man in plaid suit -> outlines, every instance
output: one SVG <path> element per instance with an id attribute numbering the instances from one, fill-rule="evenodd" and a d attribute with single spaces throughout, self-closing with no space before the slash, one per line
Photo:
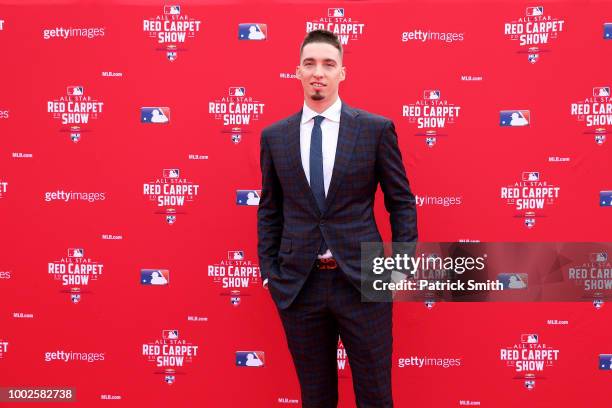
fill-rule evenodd
<path id="1" fill-rule="evenodd" d="M 304 104 L 301 111 L 264 129 L 261 136 L 262 193 L 258 210 L 258 252 L 263 283 L 268 287 L 279 312 L 300 384 L 303 408 L 335 408 L 338 402 L 336 352 L 339 336 L 347 352 L 352 373 L 357 407 L 393 407 L 391 384 L 392 326 L 392 302 L 363 302 L 361 294 L 361 242 L 382 242 L 373 214 L 375 195 L 379 182 L 384 194 L 385 206 L 390 215 L 393 242 L 415 242 L 417 238 L 415 199 L 410 190 L 392 120 L 350 107 L 338 97 L 339 83 L 345 79 L 345 68 L 342 64 L 342 47 L 337 37 L 329 31 L 317 30 L 306 35 L 300 50 L 300 64 L 295 71 L 304 88 Z"/>

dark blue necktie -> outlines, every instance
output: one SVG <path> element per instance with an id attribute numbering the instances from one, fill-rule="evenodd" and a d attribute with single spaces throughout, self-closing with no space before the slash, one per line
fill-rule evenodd
<path id="1" fill-rule="evenodd" d="M 314 123 L 311 135 L 310 154 L 310 186 L 316 200 L 321 213 L 323 213 L 325 206 L 325 193 L 323 168 L 322 145 L 322 136 L 321 123 L 325 117 L 317 115 L 314 119 Z M 327 247 L 324 238 L 318 253 L 323 254 L 327 249 Z"/>

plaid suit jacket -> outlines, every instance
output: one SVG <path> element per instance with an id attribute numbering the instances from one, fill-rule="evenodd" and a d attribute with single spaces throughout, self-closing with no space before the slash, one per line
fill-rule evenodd
<path id="1" fill-rule="evenodd" d="M 302 167 L 300 149 L 300 131 L 301 111 L 264 129 L 260 141 L 260 163 L 262 175 L 262 190 L 258 211 L 258 253 L 262 279 L 268 279 L 268 287 L 275 302 L 280 309 L 288 308 L 296 297 L 314 266 L 322 236 L 343 271 L 356 288 L 360 291 L 361 242 L 382 242 L 373 213 L 375 194 L 379 182 L 384 195 L 385 208 L 389 212 L 393 242 L 414 242 L 417 238 L 415 198 L 410 189 L 398 144 L 394 124 L 387 118 L 349 107 L 343 101 L 333 173 L 323 212 L 319 209 Z"/>

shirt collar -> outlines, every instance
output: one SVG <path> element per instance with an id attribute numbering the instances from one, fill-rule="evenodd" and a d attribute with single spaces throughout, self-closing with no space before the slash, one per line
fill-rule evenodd
<path id="1" fill-rule="evenodd" d="M 303 108 L 301 122 L 303 124 L 313 119 L 314 117 L 319 115 L 324 117 L 329 120 L 336 122 L 340 121 L 342 103 L 339 97 L 329 108 L 328 108 L 323 112 L 319 114 L 308 107 L 305 102 Z"/>

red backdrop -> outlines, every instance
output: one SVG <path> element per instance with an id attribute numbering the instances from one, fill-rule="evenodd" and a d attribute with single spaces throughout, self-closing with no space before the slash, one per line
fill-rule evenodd
<path id="1" fill-rule="evenodd" d="M 0 386 L 68 386 L 76 388 L 78 404 L 87 407 L 107 404 L 242 407 L 300 406 L 299 388 L 276 309 L 257 278 L 256 206 L 237 205 L 237 190 L 259 190 L 259 136 L 262 128 L 301 109 L 302 90 L 294 75 L 300 42 L 311 22 L 348 34 L 344 60 L 348 77 L 339 90 L 344 103 L 393 118 L 411 186 L 418 197 L 419 234 L 422 241 L 609 241 L 612 209 L 600 204 L 600 191 L 612 190 L 610 141 L 602 142 L 612 122 L 609 94 L 612 41 L 604 39 L 605 23 L 612 18 L 610 2 L 549 1 L 541 3 L 448 1 L 401 3 L 376 1 L 325 3 L 182 2 L 177 10 L 164 9 L 164 3 L 118 1 L 105 5 L 100 2 L 29 2 L 0 5 L 0 43 L 2 47 L 0 110 L 0 352 Z M 398 407 L 451 407 L 471 402 L 492 407 L 584 406 L 607 403 L 611 372 L 598 369 L 598 354 L 612 353 L 611 306 L 597 309 L 588 303 L 440 303 L 429 309 L 419 302 L 394 305 L 394 398 Z M 524 333 L 538 333 L 541 342 L 559 351 L 558 360 L 543 369 L 530 392 L 500 357 L 500 349 L 518 343 Z M 143 344 L 181 344 L 196 355 L 176 368 L 176 382 L 164 384 L 164 369 L 143 354 Z M 502 187 L 558 186 L 543 202 L 524 202 L 541 208 L 518 208 L 519 199 L 503 196 Z M 250 110 L 248 124 L 228 125 L 210 108 Z M 263 351 L 264 368 L 238 367 L 235 351 Z M 158 286 L 140 284 L 142 269 L 168 270 L 169 284 Z M 266 41 L 239 41 L 239 23 L 258 23 Z M 459 361 L 455 366 L 407 366 L 399 361 L 411 357 Z M 354 406 L 350 374 L 340 371 L 341 407 Z M 157 107 L 170 121 L 159 125 L 141 122 L 142 107 Z M 439 112 L 435 123 L 444 127 L 419 126 L 419 119 L 402 113 L 419 111 Z M 377 197 L 376 214 L 384 238 L 391 239 L 382 197 Z M 527 126 L 501 126 L 508 110 L 529 121 Z M 174 195 L 175 205 L 157 205 L 154 187 Z M 88 281 L 63 285 L 77 264 Z M 62 123 L 66 113 L 87 114 L 87 123 Z M 185 41 L 158 42 L 157 22 L 173 41 L 185 33 Z M 178 340 L 163 339 L 164 330 L 178 330 Z M 542 41 L 535 50 L 520 42 L 528 38 Z M 230 270 L 245 274 L 242 280 L 228 281 Z M 71 302 L 71 288 L 79 289 L 80 302 Z M 58 352 L 74 353 L 63 362 Z M 568 324 L 547 324 L 553 318 Z M 77 356 L 98 358 L 90 363 Z M 175 210 L 175 223 L 166 222 Z"/>

